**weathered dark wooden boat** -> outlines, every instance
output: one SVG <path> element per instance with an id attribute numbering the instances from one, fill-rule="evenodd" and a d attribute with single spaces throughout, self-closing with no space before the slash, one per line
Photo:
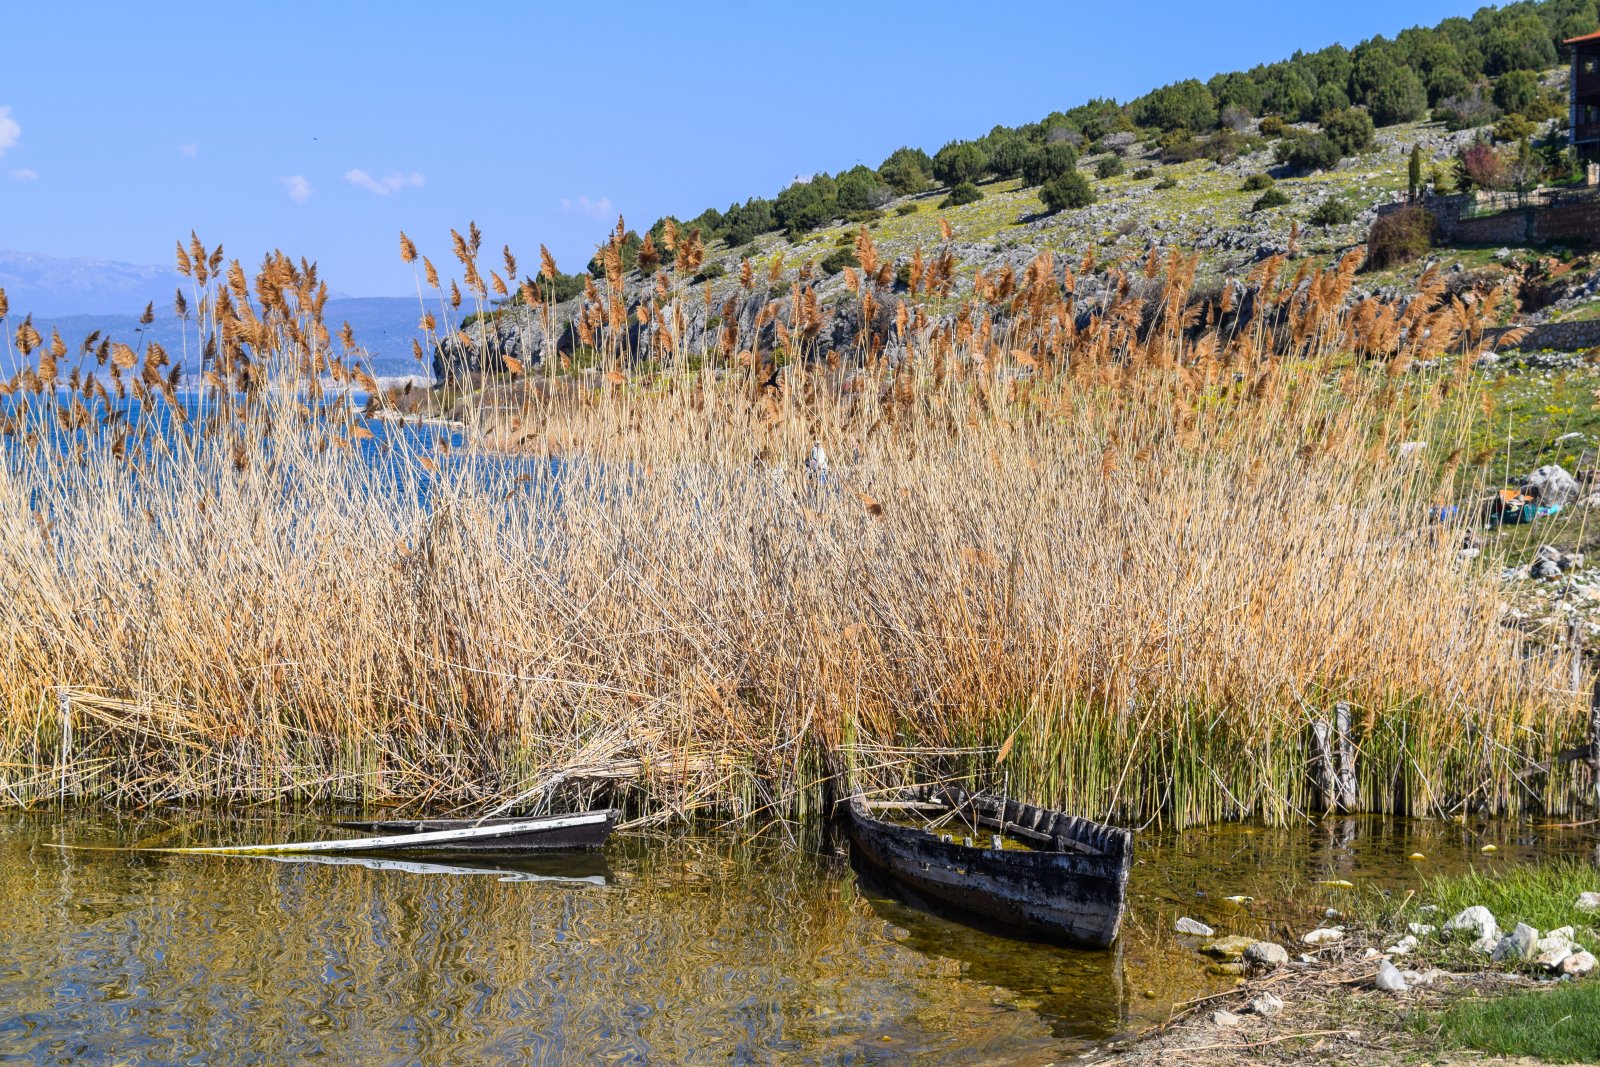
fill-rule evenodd
<path id="1" fill-rule="evenodd" d="M 590 849 L 602 847 L 614 828 L 620 813 L 614 809 L 601 810 L 541 818 L 515 817 L 475 819 L 432 819 L 344 821 L 335 824 L 343 828 L 377 836 L 339 843 L 347 850 L 380 850 L 392 852 L 511 853 L 551 850 Z"/>
<path id="2" fill-rule="evenodd" d="M 955 788 L 921 788 L 896 801 L 873 804 L 856 795 L 849 802 L 851 839 L 870 862 L 934 902 L 1018 931 L 1081 945 L 1106 948 L 1115 942 L 1126 905 L 1126 886 L 1132 859 L 1132 834 L 1127 830 L 1016 801 L 982 797 Z M 949 827 L 932 831 L 893 822 L 879 816 L 892 811 L 915 812 L 921 817 L 949 815 Z M 1025 847 L 1001 848 L 1000 834 Z"/>

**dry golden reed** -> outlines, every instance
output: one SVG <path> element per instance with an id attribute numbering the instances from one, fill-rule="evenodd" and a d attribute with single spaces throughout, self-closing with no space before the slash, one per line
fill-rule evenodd
<path id="1" fill-rule="evenodd" d="M 804 264 L 749 323 L 731 296 L 706 351 L 686 351 L 687 316 L 711 313 L 677 281 L 631 290 L 616 254 L 573 312 L 584 349 L 532 365 L 524 356 L 464 400 L 466 451 L 425 429 L 403 432 L 354 345 L 331 349 L 315 268 L 275 253 L 251 285 L 193 238 L 194 347 L 215 354 L 187 395 L 166 356 L 113 341 L 68 403 L 31 368 L 12 377 L 4 433 L 27 444 L 0 471 L 0 794 L 14 804 L 81 797 L 146 804 L 183 800 L 352 799 L 444 811 L 613 798 L 656 817 L 791 815 L 845 788 L 920 774 L 968 774 L 1094 816 L 1184 823 L 1234 815 L 1294 820 L 1317 807 L 1306 738 L 1338 700 L 1356 709 L 1361 805 L 1373 811 L 1563 810 L 1575 796 L 1571 773 L 1531 771 L 1582 732 L 1564 656 L 1529 649 L 1502 621 L 1495 582 L 1456 564 L 1452 530 L 1427 523 L 1428 505 L 1469 488 L 1396 447 L 1417 438 L 1443 457 L 1466 427 L 1441 387 L 1468 388 L 1463 348 L 1492 299 L 1465 310 L 1434 289 L 1401 306 L 1350 299 L 1353 259 L 1283 282 L 1281 259 L 1212 297 L 1194 296 L 1192 259 L 1103 262 L 1094 297 L 1079 296 L 1094 256 L 1074 270 L 1047 257 L 956 298 L 960 268 L 948 246 L 915 255 L 904 295 L 863 232 L 851 309 L 864 328 L 843 353 L 824 342 L 832 316 Z M 458 329 L 463 292 L 402 238 L 402 257 L 421 258 L 437 335 L 490 349 L 494 341 Z M 661 243 L 682 279 L 705 252 L 696 235 L 668 228 Z M 475 269 L 480 233 L 451 236 L 464 275 Z M 667 340 L 646 353 L 630 347 L 639 321 Z M 29 352 L 42 344 L 27 321 L 7 333 Z M 1432 378 L 1391 369 L 1445 356 Z M 131 419 L 110 401 L 142 400 Z M 557 275 L 542 247 L 540 282 Z"/>

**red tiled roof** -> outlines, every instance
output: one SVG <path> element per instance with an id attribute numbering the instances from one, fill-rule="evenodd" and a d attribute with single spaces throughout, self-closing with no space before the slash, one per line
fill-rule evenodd
<path id="1" fill-rule="evenodd" d="M 1600 31 L 1565 40 L 1563 43 L 1568 45 L 1573 44 L 1594 41 L 1600 41 Z"/>

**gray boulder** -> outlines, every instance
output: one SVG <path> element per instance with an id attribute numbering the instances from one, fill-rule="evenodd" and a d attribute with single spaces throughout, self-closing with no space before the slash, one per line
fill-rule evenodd
<path id="1" fill-rule="evenodd" d="M 1257 941 L 1244 950 L 1244 960 L 1255 966 L 1265 968 L 1275 968 L 1285 966 L 1290 961 L 1286 947 L 1273 942 Z"/>
<path id="2" fill-rule="evenodd" d="M 1474 940 L 1488 937 L 1498 940 L 1501 932 L 1494 915 L 1484 906 L 1472 906 L 1463 910 L 1444 924 L 1443 931 L 1446 936 L 1457 936 L 1468 937 Z"/>
<path id="3" fill-rule="evenodd" d="M 1537 468 L 1523 480 L 1522 491 L 1543 504 L 1569 504 L 1578 498 L 1580 488 L 1574 477 L 1558 465 L 1551 464 Z"/>
<path id="4" fill-rule="evenodd" d="M 1491 956 L 1495 961 L 1506 962 L 1526 962 L 1534 958 L 1539 936 L 1538 930 L 1523 923 L 1518 923 L 1514 930 L 1499 941 Z"/>
<path id="5" fill-rule="evenodd" d="M 1565 957 L 1558 966 L 1562 974 L 1575 978 L 1585 977 L 1593 972 L 1596 967 L 1596 957 L 1587 951 L 1581 951 Z"/>
<path id="6" fill-rule="evenodd" d="M 1285 1006 L 1284 1000 L 1271 993 L 1264 993 L 1251 1001 L 1251 1009 L 1257 1015 L 1263 1017 L 1271 1017 L 1280 1014 Z"/>

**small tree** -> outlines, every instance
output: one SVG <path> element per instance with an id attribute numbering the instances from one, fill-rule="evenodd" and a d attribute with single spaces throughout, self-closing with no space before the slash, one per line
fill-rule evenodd
<path id="1" fill-rule="evenodd" d="M 1037 147 L 1024 159 L 1021 171 L 1024 185 L 1042 185 L 1057 176 L 1075 170 L 1078 154 L 1071 144 L 1065 141 L 1056 141 Z"/>
<path id="2" fill-rule="evenodd" d="M 933 159 L 933 174 L 942 183 L 952 186 L 965 182 L 975 181 L 982 176 L 988 165 L 987 158 L 981 147 L 972 142 L 953 142 L 940 149 Z"/>
<path id="3" fill-rule="evenodd" d="M 1412 261 L 1425 253 L 1431 246 L 1438 219 L 1433 214 L 1419 205 L 1407 205 L 1377 219 L 1369 229 L 1366 268 L 1379 270 Z"/>
<path id="4" fill-rule="evenodd" d="M 1258 212 L 1288 205 L 1292 203 L 1292 199 L 1282 191 L 1276 188 L 1269 188 L 1255 201 L 1251 208 L 1251 212 Z"/>
<path id="5" fill-rule="evenodd" d="M 940 207 L 962 206 L 982 200 L 983 194 L 973 182 L 960 182 L 953 187 L 947 197 L 941 202 Z"/>
<path id="6" fill-rule="evenodd" d="M 1413 203 L 1418 199 L 1422 185 L 1422 155 L 1420 145 L 1414 143 L 1410 156 L 1408 167 L 1408 197 Z"/>
<path id="7" fill-rule="evenodd" d="M 1505 165 L 1505 181 L 1515 191 L 1519 204 L 1526 204 L 1529 194 L 1542 180 L 1545 170 L 1544 162 L 1533 152 L 1529 139 L 1525 136 L 1519 143 L 1516 153 Z"/>
<path id="8" fill-rule="evenodd" d="M 1480 140 L 1462 150 L 1458 158 L 1458 175 L 1459 183 L 1463 189 L 1499 190 L 1506 187 L 1505 163 L 1500 153 L 1486 141 Z"/>
<path id="9" fill-rule="evenodd" d="M 885 159 L 878 169 L 879 176 L 888 186 L 901 195 L 911 195 L 922 191 L 928 186 L 932 163 L 924 151 L 903 146 Z"/>
<path id="10" fill-rule="evenodd" d="M 1323 132 L 1338 150 L 1341 157 L 1353 156 L 1371 147 L 1375 139 L 1375 131 L 1372 119 L 1366 112 L 1350 108 L 1325 114 L 1319 123 Z"/>
<path id="11" fill-rule="evenodd" d="M 1053 214 L 1063 210 L 1087 207 L 1095 202 L 1095 193 L 1085 177 L 1075 169 L 1050 179 L 1040 188 L 1039 196 L 1047 211 Z"/>
<path id="12" fill-rule="evenodd" d="M 1122 159 L 1115 155 L 1108 155 L 1101 158 L 1096 165 L 1096 176 L 1103 180 L 1120 175 L 1125 171 Z"/>
<path id="13" fill-rule="evenodd" d="M 1341 157 L 1340 150 L 1325 133 L 1285 137 L 1277 144 L 1276 155 L 1280 163 L 1284 163 L 1299 171 L 1305 172 L 1330 169 L 1338 163 Z"/>

